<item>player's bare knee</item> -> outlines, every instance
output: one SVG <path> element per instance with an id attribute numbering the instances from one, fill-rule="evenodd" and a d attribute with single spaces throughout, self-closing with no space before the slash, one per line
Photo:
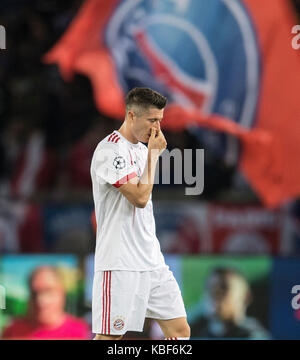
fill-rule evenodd
<path id="1" fill-rule="evenodd" d="M 168 337 L 172 337 L 189 338 L 191 333 L 190 327 L 187 322 L 179 323 L 181 324 L 176 324 L 176 326 L 174 326 L 174 325 L 167 328 L 162 328 L 165 336 Z"/>
<path id="2" fill-rule="evenodd" d="M 177 335 L 177 337 L 190 337 L 191 335 L 191 329 L 187 321 L 183 321 L 185 322 L 181 322 L 179 327 L 176 329 Z"/>
<path id="3" fill-rule="evenodd" d="M 191 332 L 190 327 L 188 324 L 188 323 L 185 324 L 176 329 L 176 337 L 181 337 L 185 338 L 190 337 Z"/>
<path id="4" fill-rule="evenodd" d="M 190 337 L 191 333 L 190 327 L 187 323 L 181 330 L 182 334 L 181 332 L 181 337 L 188 338 L 186 337 Z"/>

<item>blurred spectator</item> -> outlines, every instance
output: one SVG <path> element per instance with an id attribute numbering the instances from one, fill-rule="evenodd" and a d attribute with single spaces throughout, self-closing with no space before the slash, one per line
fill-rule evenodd
<path id="1" fill-rule="evenodd" d="M 0 253 L 15 253 L 19 252 L 24 253 L 35 253 L 44 251 L 42 215 L 39 205 L 15 201 L 13 202 L 0 199 Z"/>
<path id="2" fill-rule="evenodd" d="M 44 243 L 43 221 L 41 207 L 38 205 L 28 203 L 30 204 L 23 204 L 22 215 L 20 219 L 18 228 L 19 240 L 19 251 L 22 253 L 40 253 L 45 250 Z"/>
<path id="3" fill-rule="evenodd" d="M 56 269 L 52 267 L 43 266 L 36 269 L 32 274 L 29 281 L 30 293 L 30 297 L 27 316 L 16 320 L 4 330 L 3 338 L 8 339 L 90 339 L 90 332 L 88 326 L 83 320 L 76 318 L 66 313 L 64 309 L 66 298 L 66 294 L 62 282 Z"/>
<path id="4" fill-rule="evenodd" d="M 24 139 L 26 133 L 25 129 L 26 125 L 22 119 L 18 117 L 11 118 L 11 120 L 3 130 L 0 136 L 1 169 L 0 178 L 0 191 L 1 195 L 7 195 L 9 192 L 9 184 L 17 159 L 20 156 L 22 145 L 23 147 Z"/>
<path id="5" fill-rule="evenodd" d="M 91 180 L 90 171 L 91 159 L 94 151 L 99 141 L 113 131 L 113 122 L 104 118 L 98 117 L 94 120 L 94 123 L 89 127 L 85 133 L 73 147 L 70 152 L 68 164 L 68 170 L 69 186 L 74 189 L 82 189 L 91 190 Z"/>
<path id="6" fill-rule="evenodd" d="M 217 268 L 208 277 L 206 285 L 206 294 L 204 295 L 207 299 L 206 307 L 203 314 L 191 324 L 191 332 L 193 338 L 198 338 L 221 339 L 225 338 L 246 339 L 268 339 L 270 336 L 257 319 L 246 316 L 247 309 L 252 299 L 251 291 L 247 281 L 237 270 L 226 268 Z"/>
<path id="7" fill-rule="evenodd" d="M 56 157 L 53 151 L 46 146 L 44 133 L 36 127 L 32 126 L 25 122 L 23 118 L 14 117 L 4 130 L 0 139 L 0 143 L 3 150 L 3 167 L 0 185 L 0 191 L 2 196 L 10 196 L 17 198 L 27 199 L 31 197 L 38 191 L 49 188 L 54 183 L 56 167 Z"/>
<path id="8" fill-rule="evenodd" d="M 55 177 L 55 156 L 53 152 L 45 147 L 45 138 L 42 132 L 38 131 L 32 131 L 29 136 L 17 160 L 11 180 L 11 194 L 15 197 L 25 198 L 26 199 L 31 197 L 35 192 L 47 189 L 53 185 Z"/>
<path id="9" fill-rule="evenodd" d="M 201 235 L 195 219 L 190 216 L 183 216 L 180 220 L 178 228 L 170 247 L 168 248 L 168 252 L 176 254 L 196 254 L 201 252 Z"/>

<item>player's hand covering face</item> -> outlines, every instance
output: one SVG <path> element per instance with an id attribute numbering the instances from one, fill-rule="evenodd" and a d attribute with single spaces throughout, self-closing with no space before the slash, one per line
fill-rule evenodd
<path id="1" fill-rule="evenodd" d="M 158 150 L 159 155 L 164 151 L 167 145 L 166 139 L 165 138 L 161 130 L 160 129 L 157 133 L 156 129 L 152 128 L 151 131 L 151 135 L 148 142 L 148 150 L 150 151 L 154 150 Z"/>
<path id="2" fill-rule="evenodd" d="M 150 108 L 133 113 L 132 129 L 133 133 L 137 140 L 144 143 L 148 143 L 151 135 L 151 129 L 153 128 L 157 134 L 154 135 L 158 136 L 160 129 L 160 123 L 163 117 L 164 109 L 158 109 L 154 107 L 150 107 Z"/>

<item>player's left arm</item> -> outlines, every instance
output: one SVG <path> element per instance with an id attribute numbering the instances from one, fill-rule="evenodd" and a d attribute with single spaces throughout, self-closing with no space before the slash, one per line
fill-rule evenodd
<path id="1" fill-rule="evenodd" d="M 161 153 L 165 150 L 167 143 L 161 129 L 156 136 L 156 130 L 152 128 L 151 132 L 151 136 L 149 140 L 148 147 L 148 152 L 147 159 L 144 171 L 140 179 L 134 177 L 126 183 L 119 187 L 119 191 L 136 207 L 144 208 L 150 198 L 153 187 L 156 167 L 158 159 Z"/>

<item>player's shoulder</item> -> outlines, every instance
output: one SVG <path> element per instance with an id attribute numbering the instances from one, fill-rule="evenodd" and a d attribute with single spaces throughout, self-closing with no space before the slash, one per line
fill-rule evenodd
<path id="1" fill-rule="evenodd" d="M 124 139 L 116 130 L 111 133 L 107 135 L 104 139 L 99 142 L 96 148 L 95 153 L 98 153 L 99 151 L 108 150 L 112 150 L 115 152 L 123 152 L 132 149 L 132 144 L 131 144 L 125 139 Z M 147 146 L 139 141 L 138 146 L 135 145 L 135 149 L 142 152 L 147 152 L 148 150 Z"/>
<path id="2" fill-rule="evenodd" d="M 100 151 L 107 150 L 111 150 L 114 152 L 118 152 L 118 150 L 123 148 L 127 146 L 126 145 L 121 137 L 116 131 L 113 131 L 113 132 L 109 134 L 103 139 L 99 142 L 95 150 L 94 155 L 97 155 Z"/>
<path id="3" fill-rule="evenodd" d="M 99 142 L 98 147 L 101 148 L 110 148 L 114 149 L 120 147 L 126 146 L 126 143 L 117 131 L 113 131 L 113 132 L 107 135 L 104 139 Z"/>

